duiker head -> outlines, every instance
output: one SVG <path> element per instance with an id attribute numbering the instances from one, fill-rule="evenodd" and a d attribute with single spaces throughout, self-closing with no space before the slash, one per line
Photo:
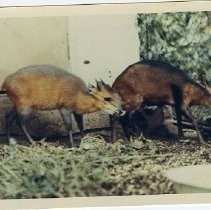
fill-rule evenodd
<path id="1" fill-rule="evenodd" d="M 210 82 L 207 80 L 206 75 L 202 74 L 199 74 L 197 79 L 198 83 L 206 88 L 211 95 L 211 89 Z"/>
<path id="2" fill-rule="evenodd" d="M 210 83 L 207 79 L 205 75 L 200 74 L 198 77 L 198 79 L 197 79 L 201 86 L 202 85 L 205 89 L 204 93 L 205 97 L 202 99 L 202 103 L 206 106 L 211 106 L 211 87 Z"/>
<path id="3" fill-rule="evenodd" d="M 102 81 L 96 81 L 96 87 L 92 86 L 89 85 L 89 92 L 93 97 L 97 99 L 96 102 L 97 107 L 102 110 L 109 114 L 114 115 L 112 114 L 123 115 L 124 113 L 124 112 L 121 107 L 122 102 L 120 97 L 110 86 L 106 84 L 101 80 Z"/>

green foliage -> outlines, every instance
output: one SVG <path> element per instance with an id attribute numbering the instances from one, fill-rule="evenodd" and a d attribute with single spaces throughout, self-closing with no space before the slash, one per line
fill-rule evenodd
<path id="1" fill-rule="evenodd" d="M 159 59 L 166 60 L 183 69 L 187 71 L 193 77 L 197 76 L 197 74 L 201 73 L 206 74 L 209 78 L 211 74 L 211 67 L 210 69 L 211 59 L 211 25 L 208 12 L 185 12 L 181 13 L 171 13 L 149 14 L 138 14 L 138 25 L 140 29 L 139 33 L 140 41 L 140 59 Z"/>

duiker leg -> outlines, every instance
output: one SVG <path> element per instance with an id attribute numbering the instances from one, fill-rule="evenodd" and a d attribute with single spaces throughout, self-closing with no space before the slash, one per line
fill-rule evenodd
<path id="1" fill-rule="evenodd" d="M 184 138 L 184 136 L 182 128 L 182 112 L 183 112 L 181 108 L 182 106 L 182 93 L 181 88 L 175 85 L 172 85 L 172 90 L 174 101 L 175 110 L 177 122 L 178 134 L 179 138 Z"/>
<path id="2" fill-rule="evenodd" d="M 184 138 L 184 135 L 182 127 L 182 110 L 178 107 L 175 106 L 176 119 L 177 121 L 178 135 L 179 138 Z"/>
<path id="3" fill-rule="evenodd" d="M 34 142 L 34 141 L 29 134 L 27 130 L 25 125 L 28 119 L 30 112 L 30 110 L 22 110 L 21 112 L 17 112 L 17 122 L 20 128 L 27 138 L 32 145 Z"/>
<path id="4" fill-rule="evenodd" d="M 83 119 L 83 115 L 77 114 L 78 113 L 73 113 L 75 120 L 80 131 L 81 138 L 82 136 L 83 138 L 84 134 Z"/>
<path id="5" fill-rule="evenodd" d="M 72 115 L 71 111 L 64 109 L 60 109 L 60 113 L 63 121 L 68 132 L 70 145 L 72 147 L 74 147 L 74 143 L 72 133 Z"/>
<path id="6" fill-rule="evenodd" d="M 8 141 L 10 139 L 11 133 L 11 129 L 13 120 L 16 118 L 16 114 L 17 114 L 15 110 L 12 110 L 11 112 L 6 115 L 6 129 Z"/>
<path id="7" fill-rule="evenodd" d="M 192 122 L 197 132 L 197 133 L 200 143 L 205 143 L 200 131 L 198 125 L 197 121 L 189 108 L 182 107 L 182 110 L 181 108 L 183 115 L 184 113 L 184 116 Z"/>
<path id="8" fill-rule="evenodd" d="M 130 140 L 130 133 L 129 129 L 130 125 L 130 113 L 128 112 L 127 111 L 125 115 L 120 117 L 119 120 L 120 118 L 120 122 L 122 126 L 125 136 L 127 139 L 128 140 Z"/>
<path id="9" fill-rule="evenodd" d="M 118 118 L 113 115 L 109 115 L 110 125 L 111 133 L 111 137 L 112 143 L 115 143 L 116 141 L 116 131 L 115 127 L 116 123 L 118 120 Z"/>

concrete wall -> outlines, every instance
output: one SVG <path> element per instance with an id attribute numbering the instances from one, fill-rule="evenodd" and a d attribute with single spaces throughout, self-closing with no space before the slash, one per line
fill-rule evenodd
<path id="1" fill-rule="evenodd" d="M 136 24 L 136 15 L 129 14 L 131 15 L 98 15 L 69 17 L 69 33 L 70 55 L 71 61 L 70 63 L 72 72 L 77 74 L 86 81 L 93 83 L 97 79 L 102 78 L 106 83 L 112 84 L 116 77 L 129 65 L 139 60 L 139 45 L 138 28 Z M 87 65 L 85 61 L 90 61 Z"/>
<path id="2" fill-rule="evenodd" d="M 63 17 L 58 17 L 44 18 L 41 17 L 37 18 L 4 18 L 0 19 L 0 30 L 1 34 L 0 39 L 0 53 L 1 57 L 0 68 L 0 85 L 7 74 L 15 71 L 20 68 L 32 64 L 55 64 L 61 67 L 67 68 L 69 62 L 67 56 L 68 56 L 67 49 L 68 51 L 67 40 L 67 18 Z"/>

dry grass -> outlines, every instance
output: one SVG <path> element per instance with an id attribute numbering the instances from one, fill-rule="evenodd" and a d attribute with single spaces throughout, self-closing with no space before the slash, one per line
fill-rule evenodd
<path id="1" fill-rule="evenodd" d="M 59 146 L 49 142 L 42 142 L 30 147 L 18 144 L 5 145 L 1 145 L 0 150 L 0 199 L 25 198 L 39 198 L 79 196 L 125 195 L 155 194 L 174 193 L 172 184 L 165 176 L 165 171 L 169 168 L 185 165 L 189 165 L 207 163 L 211 162 L 211 151 L 210 147 L 198 145 L 196 142 L 192 141 L 188 143 L 180 142 L 170 142 L 154 140 L 136 139 L 130 143 L 126 143 L 120 140 L 114 145 L 107 143 L 102 137 L 98 136 L 94 137 L 86 136 L 82 140 L 79 148 L 70 149 L 64 146 Z"/>

